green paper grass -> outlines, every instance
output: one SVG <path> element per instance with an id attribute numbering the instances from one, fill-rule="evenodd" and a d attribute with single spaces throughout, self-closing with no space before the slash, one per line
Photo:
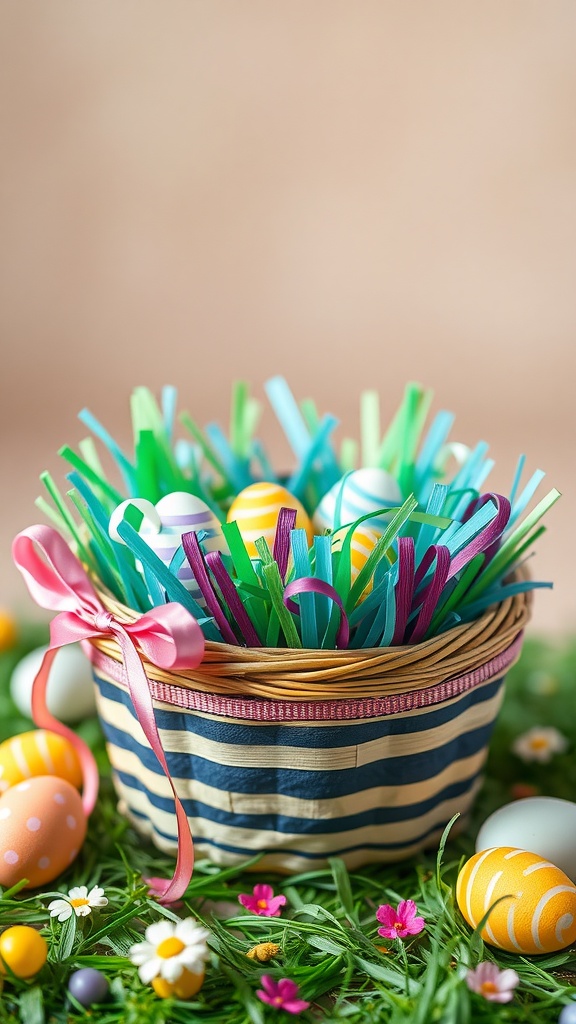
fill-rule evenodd
<path id="1" fill-rule="evenodd" d="M 280 1016 L 255 996 L 263 973 L 294 979 L 312 1007 L 299 1018 L 306 1024 L 324 1021 L 363 1024 L 466 1024 L 556 1024 L 561 1010 L 576 994 L 576 949 L 539 957 L 515 956 L 486 947 L 464 921 L 455 906 L 454 887 L 460 861 L 473 853 L 476 828 L 494 810 L 511 799 L 515 785 L 531 785 L 546 794 L 572 800 L 576 786 L 576 697 L 573 682 L 576 666 L 576 643 L 551 644 L 528 639 L 521 662 L 509 672 L 506 695 L 491 745 L 484 787 L 477 801 L 473 822 L 458 835 L 452 828 L 441 856 L 436 848 L 400 864 L 372 865 L 349 873 L 337 858 L 327 868 L 286 877 L 259 872 L 257 856 L 236 867 L 221 869 L 205 861 L 198 862 L 181 908 L 164 908 L 147 897 L 141 874 L 168 877 L 175 862 L 144 843 L 118 814 L 101 732 L 95 719 L 84 721 L 79 730 L 95 751 L 103 784 L 83 850 L 72 867 L 50 885 L 50 892 L 6 891 L 0 895 L 0 929 L 23 923 L 40 929 L 48 941 L 49 962 L 35 979 L 5 981 L 0 1007 L 1 1024 L 67 1024 L 89 1020 L 96 1024 L 244 1024 L 280 1022 Z M 203 988 L 190 1002 L 162 1001 L 140 981 L 126 954 L 151 922 L 195 915 L 209 927 L 211 956 Z M 46 627 L 21 625 L 19 647 L 0 656 L 0 739 L 31 728 L 29 720 L 20 717 L 8 696 L 8 678 L 17 659 L 47 638 Z M 491 1004 L 468 990 L 463 976 L 482 958 L 516 970 L 521 979 L 511 1004 Z M 47 904 L 77 884 L 100 884 L 110 902 L 106 908 L 65 928 L 47 915 Z M 535 724 L 556 726 L 567 736 L 570 748 L 547 764 L 524 764 L 511 752 L 515 737 Z M 383 903 L 397 904 L 400 899 L 414 899 L 426 923 L 425 931 L 403 945 L 377 936 L 376 908 Z M 87 965 L 104 972 L 112 988 L 108 1003 L 86 1011 L 68 1001 L 66 984 L 72 971 Z M 288 899 L 280 919 L 245 913 L 237 898 L 263 880 Z M 263 965 L 245 955 L 255 944 L 274 941 L 280 948 L 278 955 Z"/>
<path id="2" fill-rule="evenodd" d="M 515 592 L 550 585 L 511 577 L 545 529 L 541 521 L 561 495 L 554 488 L 531 510 L 527 509 L 544 474 L 538 469 L 521 490 L 525 457 L 521 456 L 511 485 L 509 522 L 494 543 L 485 542 L 479 554 L 472 545 L 496 516 L 498 496 L 491 498 L 481 490 L 493 464 L 482 441 L 470 450 L 446 440 L 454 417 L 442 410 L 425 430 L 433 394 L 415 382 L 408 383 L 399 406 L 382 436 L 380 398 L 375 390 L 366 391 L 360 398 L 360 443 L 345 438 L 339 459 L 332 439 L 337 422 L 332 415 L 321 415 L 312 399 L 296 400 L 284 378 L 275 377 L 264 386 L 297 463 L 285 481 L 311 517 L 321 497 L 340 481 L 335 503 L 334 531 L 347 530 L 340 545 L 313 543 L 304 552 L 302 537 L 294 539 L 286 581 L 322 579 L 334 586 L 352 625 L 349 646 L 408 644 L 433 577 L 436 546 L 447 547 L 452 559 L 458 557 L 458 570 L 450 572 L 429 619 L 418 628 L 425 638 L 481 615 L 486 608 Z M 230 557 L 224 552 L 226 569 L 260 640 L 268 646 L 334 648 L 340 613 L 324 595 L 301 593 L 299 616 L 284 606 L 284 584 L 267 545 L 258 540 L 258 558 L 250 559 L 237 526 L 225 523 L 226 512 L 239 490 L 265 476 L 272 482 L 278 479 L 262 444 L 254 434 L 262 410 L 259 402 L 250 395 L 246 381 L 233 386 L 228 437 L 216 422 L 201 428 L 186 410 L 177 418 L 193 442 L 175 438 L 176 389 L 164 388 L 161 406 L 148 388 L 136 387 L 130 400 L 135 449 L 129 457 L 88 410 L 79 415 L 96 436 L 80 442 L 80 455 L 65 445 L 60 453 L 73 469 L 68 475 L 72 512 L 49 473 L 41 475 L 52 504 L 39 497 L 38 506 L 69 541 L 92 576 L 118 600 L 142 612 L 166 600 L 179 600 L 192 612 L 194 606 L 208 640 L 223 639 L 211 616 L 202 616 L 175 575 L 186 558 L 181 547 L 167 569 L 137 533 L 138 523 L 125 536 L 126 544 L 111 543 L 107 533 L 110 513 L 126 497 L 141 497 L 153 503 L 173 491 L 185 491 L 204 501 L 222 524 L 230 545 Z M 342 523 L 344 486 L 360 450 L 363 467 L 382 468 L 395 476 L 404 500 L 401 508 L 379 510 L 388 525 L 377 527 L 382 536 L 354 581 L 351 575 L 351 543 L 355 527 L 372 519 L 376 511 Z M 124 491 L 105 474 L 95 441 L 105 445 L 124 484 Z M 402 537 L 413 541 L 416 580 L 407 578 L 413 558 L 399 564 L 397 553 Z M 395 629 L 396 607 L 411 602 L 405 631 Z M 449 481 L 438 483 L 453 453 L 462 462 Z M 218 593 L 226 618 L 234 620 L 224 595 Z M 426 573 L 418 571 L 425 558 Z M 364 601 L 368 587 L 372 599 Z"/>

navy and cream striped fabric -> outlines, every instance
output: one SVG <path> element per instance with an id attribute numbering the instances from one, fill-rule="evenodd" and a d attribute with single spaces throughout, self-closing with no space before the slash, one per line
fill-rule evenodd
<path id="1" fill-rule="evenodd" d="M 325 865 L 327 856 L 339 855 L 353 868 L 370 861 L 398 861 L 437 841 L 446 823 L 456 812 L 466 815 L 477 792 L 488 743 L 503 695 L 503 677 L 480 684 L 457 697 L 426 708 L 362 720 L 326 722 L 257 723 L 181 708 L 154 700 L 156 721 L 170 772 L 189 819 L 197 856 L 206 856 L 220 865 L 234 864 L 257 852 L 264 855 L 258 866 L 291 873 Z M 95 670 L 100 714 L 121 806 L 136 828 L 163 850 L 176 853 L 176 820 L 170 786 L 139 725 L 127 691 L 100 669 Z"/>

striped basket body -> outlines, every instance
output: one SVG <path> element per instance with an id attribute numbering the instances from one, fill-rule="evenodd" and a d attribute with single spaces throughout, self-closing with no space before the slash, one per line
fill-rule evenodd
<path id="1" fill-rule="evenodd" d="M 258 868 L 294 872 L 323 866 L 328 856 L 340 855 L 351 869 L 371 861 L 398 861 L 435 842 L 454 813 L 467 814 L 479 787 L 489 740 L 502 698 L 505 672 L 520 654 L 522 617 L 512 615 L 513 623 L 493 634 L 501 636 L 498 648 L 487 659 L 481 638 L 465 652 L 471 668 L 432 682 L 406 686 L 399 669 L 380 680 L 370 677 L 370 695 L 354 694 L 314 700 L 303 697 L 269 699 L 238 687 L 238 664 L 230 665 L 231 680 L 215 670 L 212 689 L 201 675 L 195 683 L 147 669 L 161 741 L 173 779 L 188 816 L 197 854 L 222 865 L 236 863 L 256 853 L 264 854 Z M 137 721 L 112 644 L 100 643 L 92 650 L 99 709 L 121 806 L 138 830 L 165 851 L 176 852 L 176 822 L 169 784 Z M 292 651 L 275 653 L 291 660 Z M 338 680 L 330 688 L 338 692 Z"/>

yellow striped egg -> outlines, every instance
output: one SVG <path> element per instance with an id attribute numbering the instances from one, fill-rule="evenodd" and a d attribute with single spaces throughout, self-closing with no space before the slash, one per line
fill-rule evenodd
<path id="1" fill-rule="evenodd" d="M 356 578 L 365 565 L 379 539 L 379 535 L 369 527 L 362 523 L 353 531 L 350 544 L 350 555 L 351 585 L 355 582 Z M 334 533 L 331 544 L 332 552 L 335 553 L 341 550 L 347 534 L 347 529 L 340 529 Z M 365 598 L 372 589 L 373 583 L 371 579 L 362 594 L 361 600 Z"/>
<path id="2" fill-rule="evenodd" d="M 307 532 L 309 543 L 312 543 L 313 531 L 311 522 L 301 503 L 282 486 L 274 483 L 259 482 L 248 486 L 240 492 L 231 505 L 227 516 L 228 522 L 236 521 L 250 557 L 259 557 L 254 541 L 263 536 L 272 551 L 278 517 L 281 507 L 295 509 L 297 513 L 296 528 L 303 528 Z"/>
<path id="3" fill-rule="evenodd" d="M 0 794 L 19 783 L 31 777 L 52 775 L 64 779 L 77 788 L 82 785 L 82 773 L 77 753 L 69 741 L 53 732 L 44 730 L 33 730 L 13 737 L 0 744 Z"/>
<path id="4" fill-rule="evenodd" d="M 477 853 L 466 862 L 458 876 L 456 894 L 458 905 L 467 922 L 475 929 L 490 908 L 501 899 L 491 912 L 480 934 L 484 942 L 510 952 L 532 954 L 550 953 L 565 948 L 576 940 L 576 887 L 560 869 L 536 854 L 510 847 L 495 847 Z"/>

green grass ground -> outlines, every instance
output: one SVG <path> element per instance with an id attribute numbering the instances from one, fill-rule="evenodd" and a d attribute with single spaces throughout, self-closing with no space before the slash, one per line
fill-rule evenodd
<path id="1" fill-rule="evenodd" d="M 576 949 L 541 957 L 516 957 L 484 947 L 455 909 L 454 886 L 460 859 L 471 854 L 477 827 L 495 808 L 510 800 L 518 783 L 534 786 L 540 794 L 573 799 L 576 789 L 576 642 L 555 645 L 530 639 L 520 662 L 509 675 L 506 698 L 492 742 L 484 786 L 468 833 L 448 840 L 438 868 L 438 850 L 397 866 L 374 866 L 349 874 L 338 860 L 327 870 L 286 878 L 234 869 L 222 870 L 200 861 L 177 916 L 198 915 L 211 931 L 211 956 L 203 988 L 189 1003 L 158 999 L 150 987 L 142 985 L 126 954 L 131 944 L 140 939 L 147 924 L 176 914 L 147 898 L 141 875 L 169 875 L 173 863 L 142 843 L 118 814 L 98 722 L 86 721 L 79 730 L 95 750 L 102 774 L 101 793 L 82 853 L 69 871 L 54 883 L 51 890 L 66 893 L 73 884 L 102 885 L 110 902 L 107 907 L 92 916 L 58 925 L 46 912 L 51 897 L 40 893 L 0 896 L 0 929 L 26 922 L 42 929 L 49 945 L 49 961 L 35 980 L 6 982 L 0 1004 L 0 1021 L 36 1024 L 89 1020 L 103 1024 L 150 1024 L 195 1022 L 237 1024 L 294 1020 L 255 997 L 263 973 L 294 979 L 311 1007 L 300 1018 L 305 1021 L 347 1021 L 351 1024 L 506 1022 L 555 1023 L 563 1006 L 576 996 Z M 512 1003 L 497 1006 L 470 992 L 464 980 L 466 969 L 484 959 L 493 959 L 502 967 L 514 967 L 521 979 Z M 515 736 L 536 724 L 557 726 L 570 740 L 569 750 L 545 765 L 523 764 L 510 750 Z M 375 912 L 379 904 L 413 898 L 426 921 L 426 931 L 405 944 L 378 938 Z M 0 656 L 0 740 L 30 728 L 30 722 L 17 714 L 8 695 L 8 677 L 17 658 L 44 640 L 43 627 L 24 629 L 18 648 Z M 107 974 L 112 992 L 106 1004 L 85 1011 L 66 996 L 69 973 L 81 966 L 95 966 Z M 281 918 L 272 919 L 245 913 L 236 898 L 251 889 L 257 881 L 268 881 L 288 898 Z M 252 945 L 269 941 L 279 944 L 280 954 L 264 966 L 245 956 Z"/>

